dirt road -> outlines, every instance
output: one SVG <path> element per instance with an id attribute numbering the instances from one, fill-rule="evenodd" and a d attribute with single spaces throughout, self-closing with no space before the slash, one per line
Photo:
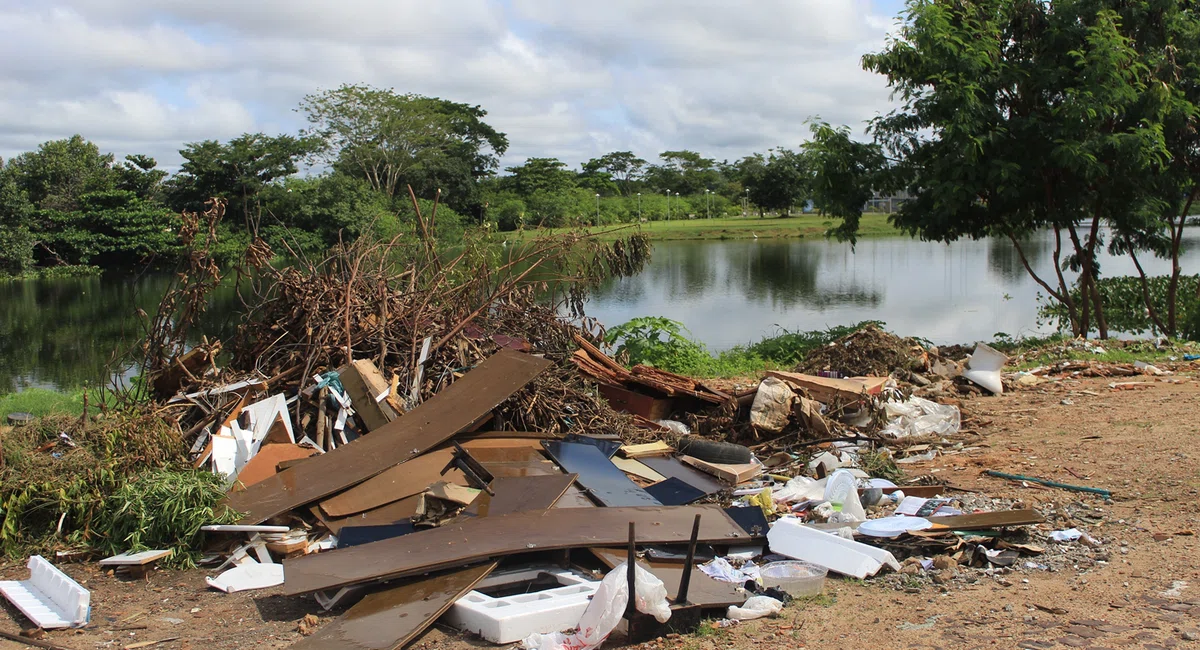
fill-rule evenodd
<path id="1" fill-rule="evenodd" d="M 1200 648 L 1200 521 L 1200 384 L 1183 374 L 1120 390 L 1109 388 L 1109 380 L 1093 379 L 1045 384 L 1000 397 L 972 399 L 967 408 L 993 421 L 983 429 L 985 443 L 977 449 L 905 467 L 910 474 L 930 474 L 989 495 L 1073 513 L 1046 526 L 1085 529 L 1104 544 L 1086 563 L 1054 570 L 1027 569 L 989 576 L 977 569 L 962 569 L 941 584 L 880 579 L 861 582 L 830 578 L 824 599 L 785 609 L 783 617 L 661 641 L 646 647 L 708 649 L 764 647 L 863 648 Z M 311 600 L 285 598 L 276 590 L 228 595 L 205 588 L 203 571 L 157 573 L 144 582 L 127 582 L 101 573 L 90 563 L 63 567 L 92 592 L 92 624 L 84 630 L 52 632 L 45 640 L 69 649 L 122 648 L 132 643 L 178 638 L 152 647 L 164 649 L 278 648 L 298 640 L 297 622 L 308 612 L 329 619 Z M 1112 489 L 1113 502 L 1054 489 L 1035 489 L 980 475 L 984 468 Z M 412 647 L 429 649 L 490 647 L 435 627 Z M 24 620 L 9 606 L 0 629 L 16 634 Z M 0 572 L 5 580 L 24 576 L 22 564 L 9 562 Z M 0 640 L 2 649 L 26 647 Z"/>

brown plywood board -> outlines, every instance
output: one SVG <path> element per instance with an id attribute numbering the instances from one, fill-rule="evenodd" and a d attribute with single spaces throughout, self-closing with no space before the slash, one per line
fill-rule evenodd
<path id="1" fill-rule="evenodd" d="M 389 405 L 375 401 L 376 396 L 388 388 L 379 372 L 372 362 L 361 359 L 339 369 L 340 380 L 358 417 L 368 431 L 376 431 L 394 419 L 396 415 Z M 380 388 L 379 383 L 385 384 Z"/>
<path id="2" fill-rule="evenodd" d="M 336 536 L 343 526 L 363 526 L 392 524 L 409 518 L 416 514 L 417 507 L 420 501 L 420 495 L 414 495 L 367 511 L 340 518 L 332 518 L 325 515 L 317 504 L 312 507 L 314 513 Z"/>
<path id="3" fill-rule="evenodd" d="M 258 452 L 239 472 L 233 489 L 239 491 L 262 481 L 277 473 L 276 467 L 280 462 L 305 459 L 318 452 L 314 449 L 307 448 L 291 444 L 271 444 L 262 446 Z"/>
<path id="4" fill-rule="evenodd" d="M 661 441 L 656 442 L 632 445 L 625 445 L 620 448 L 620 454 L 626 458 L 631 459 L 636 459 L 651 456 L 663 456 L 671 454 L 674 450 L 671 446 L 666 443 Z"/>
<path id="5" fill-rule="evenodd" d="M 496 567 L 497 562 L 489 562 L 466 569 L 456 569 L 368 595 L 337 619 L 321 628 L 316 634 L 301 640 L 289 647 L 299 650 L 342 648 L 358 650 L 391 650 L 402 647 L 414 639 L 431 625 L 460 598 L 471 590 Z"/>
<path id="6" fill-rule="evenodd" d="M 763 473 L 763 466 L 757 463 L 735 464 L 728 464 L 712 463 L 688 456 L 681 457 L 682 462 L 714 476 L 732 485 L 736 485 L 756 477 Z"/>
<path id="7" fill-rule="evenodd" d="M 967 530 L 984 530 L 999 527 L 1036 524 L 1045 522 L 1045 518 L 1032 509 L 1013 510 L 961 515 L 933 517 L 927 518 L 934 523 L 936 529 Z"/>
<path id="8" fill-rule="evenodd" d="M 457 469 L 452 469 L 444 475 L 439 474 L 453 458 L 452 450 L 440 450 L 429 453 L 393 467 L 363 482 L 321 502 L 321 508 L 329 517 L 342 517 L 372 509 L 422 492 L 433 483 L 446 481 L 459 485 L 467 485 L 465 476 Z"/>
<path id="9" fill-rule="evenodd" d="M 246 513 L 240 523 L 256 524 L 364 481 L 391 467 L 421 454 L 474 424 L 552 364 L 548 360 L 508 350 L 501 350 L 414 410 L 375 431 L 336 449 L 280 473 L 228 498 L 228 505 L 234 510 Z"/>
<path id="10" fill-rule="evenodd" d="M 707 575 L 697 568 L 692 567 L 689 587 L 688 602 L 704 608 L 721 608 L 744 603 L 747 596 L 739 592 L 736 584 L 719 581 Z M 684 569 L 684 564 L 651 562 L 639 558 L 637 563 L 663 581 L 669 599 L 673 601 L 677 596 Z M 611 569 L 627 560 L 627 551 L 613 549 L 593 548 L 589 550 L 607 566 Z"/>
<path id="11" fill-rule="evenodd" d="M 337 620 L 321 629 L 316 635 L 293 646 L 301 648 L 320 648 L 331 647 L 370 650 L 391 650 L 409 643 L 495 568 L 498 562 L 491 562 L 479 566 L 455 570 L 422 578 L 368 595 Z M 460 518 L 496 516 L 529 510 L 544 510 L 554 505 L 575 479 L 570 475 L 499 478 L 490 484 L 496 494 L 493 498 L 484 492 Z"/>
<path id="12" fill-rule="evenodd" d="M 612 457 L 611 461 L 617 468 L 626 473 L 656 483 L 667 479 L 666 477 L 635 459 L 626 458 Z"/>
<path id="13" fill-rule="evenodd" d="M 522 552 L 621 545 L 628 540 L 628 523 L 636 523 L 637 544 L 684 543 L 689 539 L 695 515 L 702 515 L 699 542 L 734 544 L 749 542 L 751 537 L 717 506 L 686 506 L 681 507 L 597 508 L 570 508 L 485 517 L 377 542 L 284 561 L 286 594 L 295 595 L 377 580 L 403 577 L 486 559 L 494 559 Z"/>

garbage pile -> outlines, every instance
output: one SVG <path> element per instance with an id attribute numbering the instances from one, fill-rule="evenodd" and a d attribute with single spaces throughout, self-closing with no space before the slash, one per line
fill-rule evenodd
<path id="1" fill-rule="evenodd" d="M 787 601 L 820 593 L 828 573 L 864 579 L 879 574 L 908 575 L 957 567 L 1018 568 L 1046 551 L 1022 528 L 1047 521 L 1034 509 L 970 502 L 950 485 L 902 480 L 897 463 L 965 444 L 964 415 L 951 400 L 930 399 L 934 383 L 913 383 L 912 374 L 950 372 L 938 354 L 906 345 L 875 375 L 833 371 L 831 351 L 822 354 L 823 375 L 770 371 L 753 389 L 728 393 L 695 380 L 648 367 L 624 368 L 605 355 L 583 332 L 530 309 L 519 292 L 509 292 L 510 305 L 457 316 L 420 307 L 428 298 L 382 294 L 370 307 L 337 311 L 326 326 L 306 305 L 335 303 L 339 291 L 290 280 L 242 333 L 259 343 L 234 357 L 238 380 L 215 367 L 220 349 L 215 342 L 178 358 L 163 407 L 173 411 L 198 467 L 224 478 L 236 523 L 206 525 L 208 587 L 229 593 L 280 586 L 287 597 L 312 597 L 336 619 L 306 624 L 296 648 L 401 648 L 437 621 L 490 641 L 546 650 L 595 648 L 616 631 L 633 643 L 675 632 L 694 632 L 704 616 L 733 622 L 778 614 Z M 88 593 L 38 557 L 28 586 L 0 585 L 13 603 L 43 595 L 23 611 L 40 627 L 85 625 Z M 981 345 L 956 372 L 993 393 L 1003 356 Z M 101 563 L 143 573 L 164 555 L 162 549 L 133 550 Z M 441 341 L 426 335 L 419 346 L 391 346 L 388 340 L 416 341 L 408 328 L 425 318 L 440 320 Z M 339 360 L 345 349 L 378 353 Z M 684 420 L 706 423 L 704 435 Z M 876 331 L 849 340 L 878 340 Z"/>

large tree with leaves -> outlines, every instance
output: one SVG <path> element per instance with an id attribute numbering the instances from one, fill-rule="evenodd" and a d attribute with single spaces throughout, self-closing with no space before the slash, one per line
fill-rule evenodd
<path id="1" fill-rule="evenodd" d="M 340 171 L 364 178 L 378 191 L 392 198 L 407 184 L 424 195 L 443 188 L 450 203 L 463 210 L 477 199 L 477 180 L 494 173 L 508 145 L 507 137 L 485 122 L 486 112 L 482 107 L 362 85 L 344 85 L 339 88 L 306 96 L 299 107 L 311 124 L 310 133 L 321 140 L 320 158 Z"/>
<path id="2" fill-rule="evenodd" d="M 748 192 L 748 197 L 755 205 L 772 210 L 779 210 L 786 216 L 793 207 L 806 198 L 810 187 L 808 166 L 803 156 L 795 151 L 781 148 L 769 151 L 767 155 L 756 154 L 742 160 L 740 167 L 742 185 Z"/>
<path id="3" fill-rule="evenodd" d="M 1125 1 L 1116 0 L 908 0 L 901 28 L 882 51 L 863 57 L 864 67 L 884 75 L 903 107 L 874 121 L 871 129 L 895 161 L 888 169 L 892 184 L 905 187 L 915 196 L 892 218 L 898 227 L 927 239 L 942 241 L 993 235 L 1011 239 L 1028 271 L 1049 296 L 1065 305 L 1074 334 L 1085 336 L 1094 325 L 1102 337 L 1108 333 L 1096 283 L 1106 226 L 1128 239 L 1147 225 L 1144 219 L 1150 188 L 1172 159 L 1163 125 L 1171 111 L 1172 83 L 1163 76 L 1163 58 L 1173 50 L 1195 48 L 1198 44 L 1181 42 L 1165 27 L 1193 11 L 1178 0 Z M 1041 277 L 1029 264 L 1021 247 L 1024 236 L 1038 229 L 1051 229 L 1056 237 L 1054 278 Z"/>

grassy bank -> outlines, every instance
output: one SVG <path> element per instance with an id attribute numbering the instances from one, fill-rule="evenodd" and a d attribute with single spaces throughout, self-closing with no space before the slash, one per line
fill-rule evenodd
<path id="1" fill-rule="evenodd" d="M 61 392 L 45 389 L 35 388 L 12 394 L 0 395 L 0 424 L 5 423 L 8 414 L 16 412 L 30 413 L 37 417 L 52 415 L 59 415 L 78 416 L 83 412 L 84 391 L 80 390 L 69 392 Z"/>
<path id="2" fill-rule="evenodd" d="M 0 272 L 0 281 L 11 281 L 68 278 L 75 277 L 88 277 L 100 275 L 102 271 L 99 266 L 83 265 L 64 265 L 58 266 L 34 268 L 24 272 L 15 274 Z"/>
<path id="3" fill-rule="evenodd" d="M 652 240 L 668 241 L 677 240 L 777 239 L 804 238 L 820 238 L 835 224 L 831 219 L 811 214 L 786 217 L 745 217 L 681 219 L 666 221 L 654 221 L 641 224 L 617 224 L 583 229 L 598 234 L 601 239 L 614 239 L 628 234 L 631 228 L 636 228 Z M 859 238 L 903 235 L 888 222 L 888 215 L 876 213 L 862 215 Z M 530 238 L 537 235 L 562 233 L 573 229 L 559 228 L 555 229 L 536 229 L 499 233 L 502 238 L 513 239 Z"/>

